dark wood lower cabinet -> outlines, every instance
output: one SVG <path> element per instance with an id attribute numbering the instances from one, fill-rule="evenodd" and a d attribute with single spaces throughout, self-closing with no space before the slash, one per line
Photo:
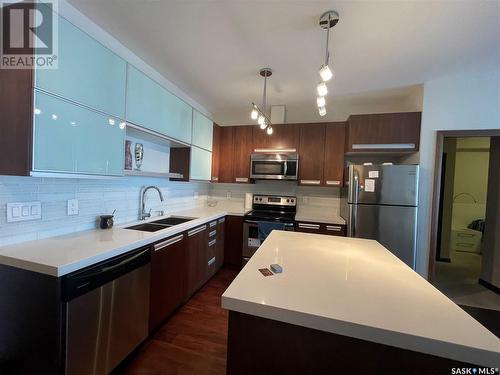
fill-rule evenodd
<path id="1" fill-rule="evenodd" d="M 203 285 L 206 280 L 208 272 L 207 267 L 207 261 L 208 229 L 208 223 L 187 231 L 187 241 L 186 245 L 187 255 L 187 294 L 190 296 Z"/>
<path id="2" fill-rule="evenodd" d="M 186 264 L 187 260 L 186 253 L 186 234 L 179 234 L 154 245 L 151 258 L 150 310 L 150 314 L 149 325 L 150 331 L 154 330 L 180 306 L 187 300 L 187 279 Z"/>
<path id="3" fill-rule="evenodd" d="M 59 278 L 8 266 L 0 265 L 0 374 L 4 375 L 37 374 L 61 374 L 63 369 L 62 363 L 64 354 L 63 345 L 63 312 L 61 302 Z"/>
<path id="4" fill-rule="evenodd" d="M 296 222 L 295 229 L 298 232 L 319 234 L 339 236 L 346 236 L 346 226 L 337 224 L 328 224 L 312 222 L 306 222 L 300 221 L 302 222 Z"/>
<path id="5" fill-rule="evenodd" d="M 242 266 L 242 258 L 243 236 L 243 216 L 226 216 L 226 222 L 225 235 L 224 264 L 230 267 L 241 268 Z"/>
<path id="6" fill-rule="evenodd" d="M 219 219 L 218 218 L 217 227 L 217 238 L 216 251 L 215 258 L 216 256 L 215 265 L 217 271 L 222 267 L 224 262 L 225 244 L 225 236 L 226 218 L 224 217 Z"/>
<path id="7" fill-rule="evenodd" d="M 229 315 L 227 369 L 227 374 L 249 375 L 258 374 L 414 374 L 449 374 L 452 367 L 471 367 L 470 364 L 363 340 L 258 317 L 230 311 Z"/>

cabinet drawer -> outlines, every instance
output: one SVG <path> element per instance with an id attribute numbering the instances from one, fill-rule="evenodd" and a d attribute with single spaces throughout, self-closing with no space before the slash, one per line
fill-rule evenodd
<path id="1" fill-rule="evenodd" d="M 330 224 L 319 223 L 309 222 L 297 222 L 295 228 L 297 232 L 312 233 L 329 235 L 340 236 L 346 236 L 346 225 Z"/>

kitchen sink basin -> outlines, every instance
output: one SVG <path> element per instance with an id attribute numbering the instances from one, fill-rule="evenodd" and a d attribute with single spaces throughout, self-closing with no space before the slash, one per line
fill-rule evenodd
<path id="1" fill-rule="evenodd" d="M 126 227 L 125 229 L 139 230 L 140 231 L 155 232 L 169 227 L 173 225 L 165 225 L 150 223 L 142 223 L 144 224 L 133 225 L 135 226 Z"/>
<path id="2" fill-rule="evenodd" d="M 151 222 L 155 224 L 165 225 L 169 225 L 171 226 L 181 224 L 195 219 L 196 218 L 192 218 L 178 217 L 173 216 L 165 218 Z"/>

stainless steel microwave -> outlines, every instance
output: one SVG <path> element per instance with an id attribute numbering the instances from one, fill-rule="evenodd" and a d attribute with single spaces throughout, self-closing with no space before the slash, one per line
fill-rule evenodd
<path id="1" fill-rule="evenodd" d="M 274 152 L 272 153 L 256 153 L 251 155 L 251 159 L 250 172 L 251 178 L 256 179 L 283 180 L 298 180 L 298 175 L 299 157 L 297 153 L 284 153 Z"/>

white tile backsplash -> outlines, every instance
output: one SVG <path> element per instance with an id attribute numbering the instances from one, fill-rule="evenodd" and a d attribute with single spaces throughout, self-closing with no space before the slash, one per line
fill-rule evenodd
<path id="1" fill-rule="evenodd" d="M 109 214 L 116 208 L 115 223 L 119 224 L 138 220 L 140 190 L 142 186 L 155 185 L 161 189 L 165 201 L 161 202 L 156 192 L 152 190 L 147 193 L 146 200 L 147 209 L 152 208 L 152 213 L 162 210 L 167 213 L 204 205 L 210 188 L 210 184 L 200 183 L 170 182 L 163 178 L 150 178 L 128 177 L 116 179 L 70 179 L 0 176 L 0 246 L 13 243 L 50 237 L 85 230 L 96 228 L 98 223 L 98 216 L 102 214 Z M 42 219 L 31 221 L 12 223 L 6 223 L 6 203 L 22 201 L 41 201 L 42 209 Z M 79 214 L 74 216 L 67 216 L 67 199 L 79 199 Z M 193 199 L 196 191 L 199 195 L 198 200 Z"/>
<path id="2" fill-rule="evenodd" d="M 152 208 L 152 214 L 156 215 L 162 210 L 168 213 L 206 205 L 207 195 L 229 204 L 226 197 L 229 191 L 231 197 L 230 202 L 235 206 L 243 206 L 246 192 L 266 194 L 294 195 L 298 197 L 299 208 L 306 205 L 310 207 L 337 213 L 339 205 L 339 187 L 310 187 L 298 186 L 296 182 L 274 181 L 258 181 L 254 184 L 221 184 L 170 182 L 163 178 L 151 178 L 129 177 L 105 179 L 71 179 L 0 176 L 0 246 L 25 241 L 39 239 L 97 228 L 99 214 L 109 214 L 116 208 L 115 223 L 120 224 L 138 220 L 140 190 L 142 186 L 155 185 L 161 189 L 165 201 L 161 203 L 156 191 L 150 190 L 146 197 L 146 209 Z M 42 209 L 42 219 L 38 220 L 12 223 L 6 223 L 6 203 L 22 201 L 41 201 Z M 79 199 L 79 215 L 67 216 L 67 199 Z M 195 192 L 199 194 L 198 199 L 194 199 Z M 301 199 L 307 196 L 307 204 Z"/>

